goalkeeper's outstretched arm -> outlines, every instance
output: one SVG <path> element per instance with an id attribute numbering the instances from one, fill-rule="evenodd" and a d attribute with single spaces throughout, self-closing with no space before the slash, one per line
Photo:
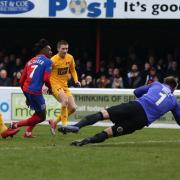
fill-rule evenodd
<path id="1" fill-rule="evenodd" d="M 147 85 L 139 87 L 134 90 L 134 95 L 138 98 L 147 93 L 149 89 L 151 86 L 152 85 Z"/>

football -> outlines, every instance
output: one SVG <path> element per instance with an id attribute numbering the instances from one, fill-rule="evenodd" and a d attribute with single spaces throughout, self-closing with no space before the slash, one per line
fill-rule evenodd
<path id="1" fill-rule="evenodd" d="M 85 0 L 71 0 L 69 4 L 70 11 L 74 14 L 77 15 L 79 15 L 85 12 L 87 7 L 87 4 Z"/>

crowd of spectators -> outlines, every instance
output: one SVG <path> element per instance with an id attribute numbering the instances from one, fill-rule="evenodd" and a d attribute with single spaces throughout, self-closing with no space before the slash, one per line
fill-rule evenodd
<path id="1" fill-rule="evenodd" d="M 143 57 L 139 57 L 134 48 L 130 48 L 128 53 L 126 57 L 120 56 L 109 57 L 109 60 L 102 60 L 100 63 L 100 69 L 98 73 L 95 73 L 94 65 L 93 61 L 87 60 L 84 67 L 82 66 L 80 58 L 76 60 L 76 64 L 78 73 L 81 80 L 82 87 L 93 88 L 134 88 L 138 87 L 142 85 L 149 84 L 155 81 L 163 82 L 164 77 L 171 75 L 176 77 L 180 81 L 180 72 L 179 68 L 180 60 L 180 52 L 177 48 L 170 52 L 166 52 L 161 55 L 157 56 L 155 50 L 151 49 L 148 49 L 147 54 Z M 69 86 L 74 86 L 71 82 Z"/>
<path id="2" fill-rule="evenodd" d="M 24 63 L 22 62 L 22 58 L 13 53 L 7 54 L 3 51 L 0 51 L 0 86 L 19 86 L 19 80 L 21 76 L 22 70 L 23 72 Z"/>
<path id="3" fill-rule="evenodd" d="M 156 55 L 155 50 L 149 49 L 144 57 L 139 55 L 134 48 L 130 48 L 126 56 L 116 55 L 100 61 L 100 68 L 99 72 L 95 72 L 95 60 L 88 59 L 88 56 L 84 59 L 80 57 L 75 57 L 76 67 L 78 74 L 80 80 L 83 88 L 135 88 L 142 85 L 149 84 L 155 81 L 159 81 L 162 82 L 165 76 L 172 75 L 176 77 L 180 80 L 180 72 L 179 68 L 180 60 L 180 50 L 176 49 L 170 52 L 166 52 L 161 55 Z M 28 50 L 22 49 L 21 54 L 7 53 L 0 49 L 0 86 L 19 86 L 19 80 L 21 76 L 22 71 L 25 64 L 31 57 L 27 54 Z M 70 75 L 69 86 L 74 88 L 74 84 Z"/>

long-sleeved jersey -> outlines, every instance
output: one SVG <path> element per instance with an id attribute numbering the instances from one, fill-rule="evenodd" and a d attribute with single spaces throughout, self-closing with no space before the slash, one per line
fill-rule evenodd
<path id="1" fill-rule="evenodd" d="M 73 78 L 75 82 L 76 80 L 77 82 L 78 78 L 77 73 L 75 69 L 75 64 L 73 56 L 69 54 L 65 54 L 67 55 L 63 58 L 58 55 L 60 54 L 57 54 L 51 58 L 52 62 L 53 62 L 52 67 L 52 71 L 51 75 L 50 80 L 52 86 L 56 86 L 57 84 L 61 86 L 62 87 L 66 87 L 68 86 L 67 83 L 69 79 L 68 75 L 69 75 L 70 72 Z"/>
<path id="2" fill-rule="evenodd" d="M 134 93 L 137 98 L 137 101 L 141 104 L 144 109 L 144 110 L 146 113 L 148 121 L 148 125 L 149 125 L 156 120 L 162 116 L 169 111 L 171 111 L 177 123 L 180 125 L 180 105 L 177 101 L 175 96 L 174 95 L 171 91 L 170 87 L 168 85 L 159 83 L 160 82 L 155 82 L 149 85 L 143 86 L 142 86 L 134 90 Z"/>
<path id="3" fill-rule="evenodd" d="M 50 82 L 49 82 L 51 70 L 51 64 L 52 64 L 51 60 L 46 57 L 43 55 L 38 55 L 27 62 L 22 74 L 20 81 L 20 85 L 23 91 L 29 93 L 29 94 L 40 95 L 42 94 L 42 87 L 44 83 L 50 88 Z"/>

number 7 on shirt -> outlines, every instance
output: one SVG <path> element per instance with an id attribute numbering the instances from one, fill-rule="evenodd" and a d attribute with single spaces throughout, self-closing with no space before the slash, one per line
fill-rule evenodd
<path id="1" fill-rule="evenodd" d="M 35 71 L 38 66 L 39 65 L 32 65 L 31 68 L 33 69 L 29 77 L 32 78 Z"/>

